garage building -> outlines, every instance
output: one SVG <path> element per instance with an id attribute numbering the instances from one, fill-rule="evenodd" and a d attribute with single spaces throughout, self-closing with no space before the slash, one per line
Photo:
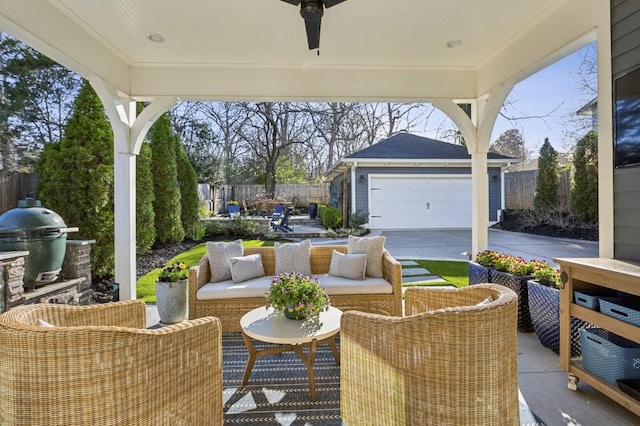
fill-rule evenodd
<path id="1" fill-rule="evenodd" d="M 369 229 L 400 229 L 471 228 L 471 157 L 468 153 L 466 147 L 407 133 L 400 133 L 346 156 L 333 168 L 331 175 L 331 203 L 335 205 L 342 202 L 343 213 L 346 217 L 352 212 L 367 214 Z M 489 225 L 498 221 L 500 212 L 504 208 L 503 175 L 505 167 L 520 160 L 494 153 L 487 153 L 489 196 Z"/>

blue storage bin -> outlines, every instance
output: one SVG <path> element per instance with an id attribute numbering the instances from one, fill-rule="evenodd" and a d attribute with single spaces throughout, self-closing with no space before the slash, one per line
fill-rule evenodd
<path id="1" fill-rule="evenodd" d="M 607 289 L 585 289 L 583 290 L 574 290 L 574 303 L 592 310 L 599 311 L 599 298 L 604 297 L 615 297 L 618 295 L 618 291 Z"/>
<path id="2" fill-rule="evenodd" d="M 586 370 L 604 380 L 615 385 L 617 380 L 626 379 L 633 379 L 640 378 L 640 345 L 636 343 L 601 328 L 579 329 L 582 349 L 582 358 L 583 366 Z"/>
<path id="3" fill-rule="evenodd" d="M 622 297 L 610 298 L 604 297 L 600 299 L 600 312 L 606 315 L 637 326 L 640 326 L 640 299 L 633 297 Z"/>

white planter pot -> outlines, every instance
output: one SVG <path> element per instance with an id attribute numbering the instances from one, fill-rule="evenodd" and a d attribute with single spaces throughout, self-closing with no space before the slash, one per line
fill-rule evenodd
<path id="1" fill-rule="evenodd" d="M 187 315 L 188 297 L 188 288 L 187 279 L 174 282 L 164 282 L 158 281 L 155 283 L 156 295 L 156 304 L 161 323 L 170 324 L 181 322 L 185 320 Z"/>

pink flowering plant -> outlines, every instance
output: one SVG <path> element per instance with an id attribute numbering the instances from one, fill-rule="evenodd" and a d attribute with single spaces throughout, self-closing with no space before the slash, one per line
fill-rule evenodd
<path id="1" fill-rule="evenodd" d="M 322 311 L 327 309 L 330 303 L 328 295 L 320 286 L 317 279 L 298 273 L 289 272 L 279 274 L 274 277 L 269 290 L 264 294 L 268 304 L 277 310 L 297 319 L 301 319 L 311 315 L 317 315 Z"/>
<path id="2" fill-rule="evenodd" d="M 163 267 L 158 277 L 158 281 L 165 282 L 176 282 L 182 280 L 187 279 L 188 275 L 188 269 L 185 263 L 179 262 L 174 263 L 170 264 Z"/>

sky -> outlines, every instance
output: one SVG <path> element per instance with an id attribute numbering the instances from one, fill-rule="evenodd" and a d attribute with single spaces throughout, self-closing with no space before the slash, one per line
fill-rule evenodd
<path id="1" fill-rule="evenodd" d="M 541 117 L 515 120 L 511 121 L 499 115 L 490 138 L 493 143 L 504 131 L 514 128 L 519 129 L 524 138 L 526 149 L 532 151 L 533 157 L 537 157 L 540 148 L 546 136 L 557 151 L 565 152 L 575 144 L 575 138 L 566 137 L 565 131 L 572 129 L 570 120 L 576 117 L 575 112 L 596 96 L 580 88 L 577 75 L 582 61 L 589 48 L 594 55 L 596 49 L 591 45 L 575 52 L 515 85 L 508 97 L 506 104 L 512 104 L 504 110 L 509 115 L 523 117 Z M 437 137 L 434 133 L 428 137 Z"/>

